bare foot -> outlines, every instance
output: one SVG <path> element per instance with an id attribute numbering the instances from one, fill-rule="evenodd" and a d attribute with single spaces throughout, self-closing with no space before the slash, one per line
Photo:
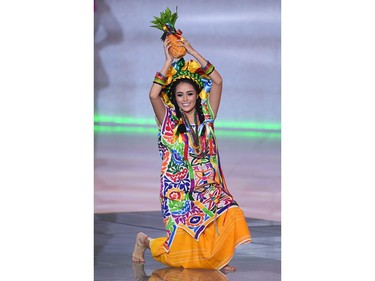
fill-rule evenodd
<path id="1" fill-rule="evenodd" d="M 222 268 L 221 271 L 223 271 L 225 273 L 237 271 L 235 270 L 238 268 L 234 267 L 233 267 L 228 264 Z"/>
<path id="2" fill-rule="evenodd" d="M 144 257 L 144 253 L 147 248 L 148 248 L 146 244 L 146 240 L 148 237 L 147 235 L 142 232 L 139 232 L 136 237 L 136 240 L 134 249 L 132 257 L 132 260 L 135 262 L 139 262 L 143 263 L 145 262 Z"/>

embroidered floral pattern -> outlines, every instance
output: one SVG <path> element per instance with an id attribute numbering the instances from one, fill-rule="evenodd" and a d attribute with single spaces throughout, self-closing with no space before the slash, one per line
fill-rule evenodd
<path id="1" fill-rule="evenodd" d="M 202 156 L 196 155 L 191 142 L 186 134 L 176 135 L 177 119 L 173 108 L 166 106 L 167 113 L 159 132 L 158 146 L 162 161 L 161 176 L 160 174 L 161 184 L 160 195 L 161 207 L 164 223 L 167 233 L 167 239 L 163 246 L 167 252 L 173 242 L 174 236 L 178 228 L 182 228 L 193 237 L 198 240 L 200 235 L 209 224 L 214 221 L 216 217 L 226 211 L 230 206 L 237 205 L 228 190 L 221 170 L 218 152 L 214 133 L 213 118 L 211 110 L 207 99 L 202 99 L 202 108 L 205 119 L 205 134 L 200 137 L 206 153 Z M 186 143 L 190 146 L 186 151 L 185 147 Z"/>

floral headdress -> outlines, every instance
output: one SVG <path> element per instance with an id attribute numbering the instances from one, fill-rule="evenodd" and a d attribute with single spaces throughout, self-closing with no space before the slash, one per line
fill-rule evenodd
<path id="1" fill-rule="evenodd" d="M 197 84 L 201 90 L 199 94 L 201 99 L 207 99 L 209 93 L 211 89 L 212 82 L 208 75 L 206 75 L 198 62 L 191 60 L 185 62 L 184 58 L 180 58 L 178 61 L 174 62 L 168 71 L 166 78 L 167 78 L 162 90 L 162 96 L 164 103 L 170 107 L 173 107 L 171 101 L 171 88 L 174 82 L 181 79 L 186 78 L 191 80 Z"/>

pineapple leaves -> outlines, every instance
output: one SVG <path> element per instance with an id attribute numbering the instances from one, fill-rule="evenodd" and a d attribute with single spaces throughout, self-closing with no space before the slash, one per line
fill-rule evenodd
<path id="1" fill-rule="evenodd" d="M 172 13 L 168 6 L 165 10 L 165 11 L 160 12 L 160 16 L 158 17 L 154 16 L 154 20 L 150 22 L 154 25 L 149 26 L 152 27 L 162 30 L 166 23 L 169 23 L 174 27 L 176 21 L 178 17 L 177 9 L 177 5 L 176 7 L 176 12 L 174 13 Z"/>

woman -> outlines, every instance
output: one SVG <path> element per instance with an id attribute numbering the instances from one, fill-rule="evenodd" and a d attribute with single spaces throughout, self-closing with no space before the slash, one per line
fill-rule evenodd
<path id="1" fill-rule="evenodd" d="M 198 61 L 191 60 L 185 63 L 183 58 L 173 63 L 173 58 L 169 53 L 170 43 L 167 38 L 164 43 L 165 63 L 161 71 L 156 73 L 155 79 L 149 94 L 150 99 L 159 127 L 159 137 L 158 141 L 159 149 L 162 160 L 160 198 L 164 223 L 168 236 L 152 239 L 142 232 L 137 234 L 133 257 L 133 262 L 144 262 L 144 253 L 146 249 L 150 249 L 153 258 L 169 266 L 173 267 L 234 270 L 228 263 L 234 255 L 235 248 L 240 244 L 251 242 L 251 236 L 242 211 L 228 190 L 221 167 L 214 131 L 214 121 L 219 108 L 222 91 L 222 79 L 217 70 L 184 39 L 180 42 L 186 49 L 188 53 Z"/>

